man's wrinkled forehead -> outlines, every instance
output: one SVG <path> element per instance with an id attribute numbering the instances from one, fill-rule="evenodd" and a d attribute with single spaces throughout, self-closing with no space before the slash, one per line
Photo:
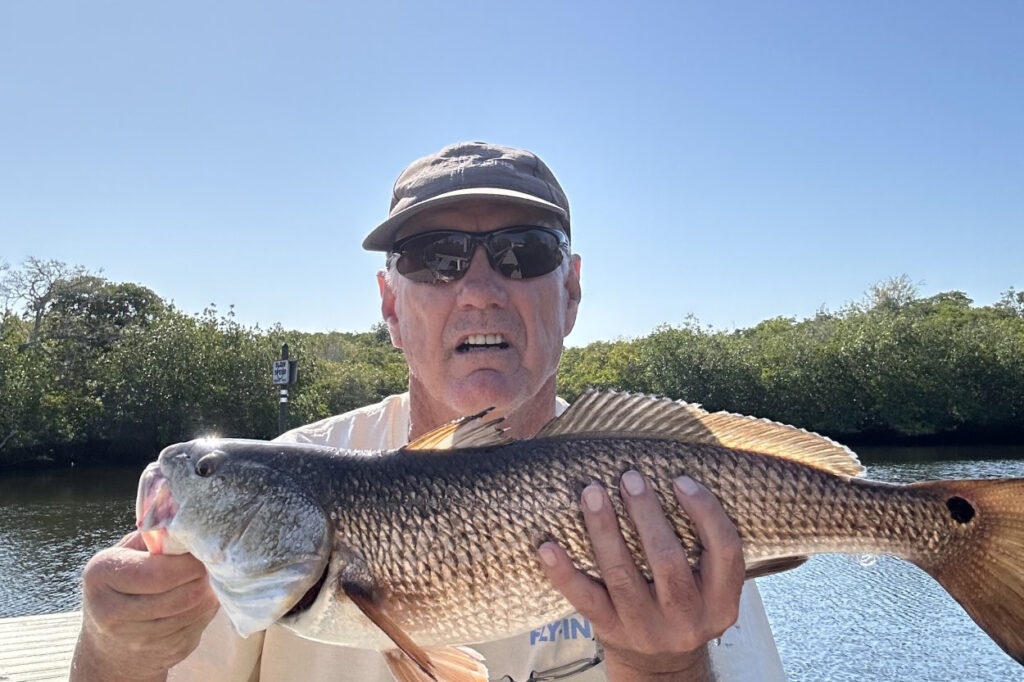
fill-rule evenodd
<path id="1" fill-rule="evenodd" d="M 554 213 L 538 208 L 516 203 L 490 200 L 469 200 L 426 210 L 412 217 L 401 227 L 396 236 L 396 240 L 421 232 L 446 229 L 476 232 L 484 232 L 517 225 L 536 225 L 562 229 L 560 218 Z"/>

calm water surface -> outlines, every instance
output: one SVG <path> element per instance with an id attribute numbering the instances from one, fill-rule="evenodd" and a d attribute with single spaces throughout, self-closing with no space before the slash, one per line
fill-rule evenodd
<path id="1" fill-rule="evenodd" d="M 789 680 L 801 681 L 932 680 L 1024 681 L 1024 671 L 987 638 L 942 588 L 916 567 L 889 557 L 861 559 L 843 556 L 817 556 L 796 570 L 758 580 Z M 112 544 L 134 527 L 134 496 L 140 468 L 75 470 L 28 474 L 0 474 L 0 617 L 58 612 L 80 608 L 81 571 L 90 555 Z M 1024 477 L 1024 447 L 976 448 L 862 448 L 859 453 L 873 479 L 900 482 L 941 478 L 988 477 Z"/>
<path id="2" fill-rule="evenodd" d="M 88 559 L 98 550 L 110 546 L 134 528 L 134 498 L 141 467 L 127 469 L 72 469 L 53 472 L 25 474 L 0 474 L 0 617 L 53 613 L 80 608 L 81 571 Z"/>

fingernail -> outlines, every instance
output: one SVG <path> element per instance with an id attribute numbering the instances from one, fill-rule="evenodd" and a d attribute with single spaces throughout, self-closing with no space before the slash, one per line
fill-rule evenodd
<path id="1" fill-rule="evenodd" d="M 675 479 L 675 484 L 684 495 L 693 495 L 698 491 L 698 487 L 695 481 L 691 478 L 687 476 L 681 476 Z"/>
<path id="2" fill-rule="evenodd" d="M 538 550 L 538 553 L 542 562 L 549 567 L 553 567 L 557 562 L 557 558 L 554 551 L 546 545 L 542 545 Z"/>
<path id="3" fill-rule="evenodd" d="M 585 488 L 582 495 L 583 502 L 587 509 L 592 512 L 597 512 L 602 508 L 603 502 L 603 494 L 601 489 L 597 484 L 592 484 Z"/>
<path id="4" fill-rule="evenodd" d="M 622 482 L 628 493 L 635 496 L 641 494 L 644 490 L 645 484 L 642 476 L 637 471 L 627 471 L 622 477 Z"/>

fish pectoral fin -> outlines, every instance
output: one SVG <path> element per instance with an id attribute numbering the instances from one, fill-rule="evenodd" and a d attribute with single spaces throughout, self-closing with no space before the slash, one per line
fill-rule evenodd
<path id="1" fill-rule="evenodd" d="M 747 565 L 745 579 L 749 579 L 761 577 L 781 572 L 795 568 L 801 565 L 808 560 L 809 556 L 789 556 L 757 561 Z"/>
<path id="2" fill-rule="evenodd" d="M 436 672 L 429 656 L 405 631 L 386 614 L 373 597 L 374 590 L 373 585 L 363 580 L 343 575 L 339 584 L 346 596 L 378 627 L 393 641 L 401 652 L 406 656 L 406 660 L 416 665 L 426 677 L 410 679 L 420 679 L 437 680 Z"/>
<path id="3" fill-rule="evenodd" d="M 402 451 L 447 450 L 458 448 L 493 446 L 507 444 L 513 440 L 505 435 L 505 430 L 498 426 L 504 419 L 498 418 L 483 422 L 483 417 L 495 408 L 491 407 L 477 414 L 458 419 L 428 432 L 401 448 Z"/>
<path id="4" fill-rule="evenodd" d="M 337 588 L 356 605 L 362 613 L 392 640 L 397 648 L 386 652 L 387 663 L 393 674 L 400 682 L 487 682 L 489 677 L 481 655 L 471 649 L 459 647 L 422 648 L 388 614 L 382 604 L 386 599 L 381 598 L 382 591 L 361 554 L 352 550 L 340 534 L 335 536 L 335 555 L 342 564 L 337 580 Z"/>
<path id="5" fill-rule="evenodd" d="M 488 682 L 488 672 L 483 663 L 483 658 L 477 651 L 464 647 L 445 647 L 424 649 L 434 668 L 433 676 L 429 676 L 400 649 L 396 649 L 385 652 L 387 664 L 395 678 L 401 682 L 426 682 L 431 679 L 446 682 Z"/>
<path id="6" fill-rule="evenodd" d="M 383 631 L 396 645 L 396 649 L 385 652 L 388 667 L 399 682 L 488 682 L 488 674 L 481 655 L 474 650 L 464 647 L 422 648 L 396 623 L 386 614 L 373 597 L 373 588 L 363 580 L 342 578 L 340 585 L 343 591 L 373 623 Z"/>

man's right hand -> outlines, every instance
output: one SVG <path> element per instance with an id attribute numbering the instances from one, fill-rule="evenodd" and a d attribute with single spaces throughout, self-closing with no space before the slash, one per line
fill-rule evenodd
<path id="1" fill-rule="evenodd" d="M 164 680 L 169 669 L 189 655 L 199 643 L 202 632 L 215 615 L 219 605 L 209 585 L 205 569 L 192 555 L 149 555 L 138 531 L 132 532 L 113 547 L 99 552 L 86 565 L 83 576 L 83 621 L 73 660 L 70 680 Z"/>

